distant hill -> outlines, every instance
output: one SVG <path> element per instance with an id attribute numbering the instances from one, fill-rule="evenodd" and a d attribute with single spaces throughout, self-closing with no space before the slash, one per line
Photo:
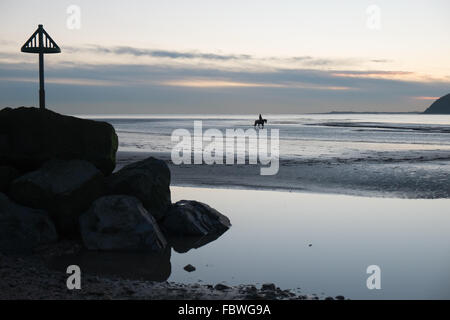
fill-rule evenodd
<path id="1" fill-rule="evenodd" d="M 423 112 L 426 114 L 450 114 L 450 94 L 448 94 L 438 99 L 428 108 Z"/>
<path id="2" fill-rule="evenodd" d="M 395 112 L 381 112 L 363 111 L 330 111 L 332 112 L 318 113 L 311 113 L 314 114 L 376 114 L 374 115 L 379 114 L 420 114 L 423 113 L 418 111 L 404 112 L 399 112 L 401 111 Z"/>

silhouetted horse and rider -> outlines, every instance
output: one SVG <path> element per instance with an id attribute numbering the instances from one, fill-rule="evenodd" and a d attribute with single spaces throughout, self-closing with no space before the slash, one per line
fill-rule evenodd
<path id="1" fill-rule="evenodd" d="M 264 128 L 264 124 L 267 123 L 267 119 L 263 119 L 260 113 L 259 115 L 259 119 L 255 120 L 254 125 L 255 128 L 258 124 L 258 127 L 259 129 L 261 125 L 263 129 Z"/>

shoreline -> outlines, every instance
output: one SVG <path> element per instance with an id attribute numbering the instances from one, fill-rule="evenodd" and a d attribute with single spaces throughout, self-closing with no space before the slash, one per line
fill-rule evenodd
<path id="1" fill-rule="evenodd" d="M 118 150 L 117 155 L 117 170 L 132 162 L 153 156 L 166 162 L 171 172 L 171 186 L 255 190 L 330 194 L 369 197 L 416 199 L 429 199 L 450 198 L 450 192 L 446 186 L 450 178 L 450 173 L 440 168 L 435 163 L 424 161 L 409 161 L 407 166 L 400 166 L 398 162 L 374 163 L 366 162 L 334 163 L 294 163 L 289 160 L 280 159 L 280 166 L 278 174 L 273 176 L 263 176 L 259 175 L 260 165 L 234 165 L 183 165 L 172 165 L 169 154 L 159 153 Z M 450 162 L 447 158 L 438 162 Z M 427 175 L 421 174 L 426 170 Z"/>
<path id="2" fill-rule="evenodd" d="M 0 300 L 21 300 L 25 299 L 38 300 L 82 300 L 86 299 L 103 300 L 115 299 L 122 300 L 227 300 L 319 300 L 319 296 L 315 294 L 304 294 L 291 290 L 283 290 L 277 287 L 272 283 L 264 284 L 259 288 L 252 284 L 245 284 L 230 286 L 220 283 L 214 285 L 193 283 L 189 284 L 165 281 L 161 282 L 144 280 L 128 279 L 124 277 L 108 275 L 103 276 L 87 273 L 81 273 L 81 289 L 69 290 L 66 286 L 67 278 L 71 275 L 54 269 L 50 269 L 47 265 L 46 260 L 69 253 L 73 254 L 81 251 L 81 245 L 75 242 L 65 241 L 42 247 L 37 249 L 30 255 L 10 255 L 0 254 L 0 273 L 2 277 L 0 284 Z M 343 296 L 326 297 L 326 299 L 344 300 Z"/>

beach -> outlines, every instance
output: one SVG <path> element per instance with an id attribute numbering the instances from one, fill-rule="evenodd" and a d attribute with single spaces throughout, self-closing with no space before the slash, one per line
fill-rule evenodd
<path id="1" fill-rule="evenodd" d="M 441 270 L 450 264 L 446 246 L 449 242 L 446 215 L 450 206 L 450 147 L 447 139 L 450 122 L 448 116 L 421 117 L 417 115 L 315 115 L 279 116 L 264 130 L 280 129 L 280 149 L 279 170 L 276 175 L 262 176 L 260 172 L 261 165 L 184 164 L 176 165 L 171 161 L 169 128 L 173 129 L 173 123 L 190 130 L 193 120 L 202 119 L 205 129 L 218 124 L 223 131 L 227 125 L 243 128 L 248 119 L 239 116 L 179 117 L 175 116 L 147 119 L 112 119 L 122 140 L 117 157 L 118 168 L 148 156 L 154 156 L 165 161 L 171 170 L 174 199 L 198 199 L 210 204 L 231 218 L 234 226 L 219 239 L 199 249 L 172 255 L 171 262 L 180 266 L 173 269 L 170 278 L 184 283 L 223 280 L 233 284 L 246 283 L 261 283 L 270 278 L 283 288 L 300 288 L 323 298 L 328 295 L 342 295 L 354 299 L 446 299 L 450 297 L 448 276 Z M 380 265 L 385 272 L 383 290 L 368 290 L 365 283 L 368 276 L 365 269 L 371 264 Z M 191 274 L 184 272 L 181 265 L 202 261 L 204 267 Z M 146 121 L 157 127 L 159 132 L 146 132 Z M 239 248 L 238 255 L 230 248 Z"/>
<path id="2" fill-rule="evenodd" d="M 183 199 L 195 199 L 209 204 L 230 218 L 233 226 L 217 239 L 203 244 L 175 243 L 162 254 L 86 251 L 76 242 L 63 242 L 36 249 L 32 256 L 1 256 L 1 268 L 4 280 L 0 291 L 2 298 L 63 299 L 318 299 L 341 297 L 353 299 L 450 299 L 450 281 L 448 277 L 450 230 L 448 211 L 450 199 L 403 199 L 277 191 L 182 187 L 172 187 L 173 202 Z M 65 286 L 67 265 L 78 264 L 82 271 L 82 290 L 68 291 Z M 381 290 L 369 290 L 366 285 L 369 265 L 379 265 L 382 272 Z M 266 283 L 275 283 L 275 290 L 261 290 Z M 189 273 L 183 268 L 190 264 L 197 269 Z"/>
<path id="3" fill-rule="evenodd" d="M 162 160 L 170 171 L 170 199 L 172 203 L 182 200 L 195 200 L 207 204 L 231 220 L 231 228 L 224 233 L 213 237 L 168 238 L 168 246 L 160 253 L 86 250 L 77 242 L 64 241 L 37 248 L 32 255 L 2 256 L 1 269 L 5 280 L 0 289 L 5 299 L 312 299 L 450 299 L 450 281 L 446 271 L 449 264 L 450 223 L 448 213 L 450 206 L 450 143 L 447 138 L 450 125 L 450 118 L 430 116 L 421 119 L 418 115 L 334 115 L 319 115 L 273 116 L 264 130 L 279 129 L 279 170 L 273 175 L 261 175 L 262 164 L 174 164 L 171 154 L 174 144 L 171 140 L 173 129 L 193 130 L 193 121 L 202 121 L 204 129 L 248 129 L 250 116 L 140 116 L 88 117 L 109 122 L 116 130 L 119 142 L 115 170 L 116 174 L 129 165 L 153 157 Z M 66 269 L 68 265 L 78 265 L 83 271 L 84 290 L 71 292 L 65 288 Z M 369 276 L 368 268 L 375 265 L 380 268 L 383 276 L 381 290 L 370 290 L 366 283 Z M 193 150 L 192 156 L 203 152 L 206 144 L 199 150 Z M 245 150 L 245 160 L 249 159 L 250 153 Z"/>
<path id="4" fill-rule="evenodd" d="M 174 185 L 277 190 L 313 192 L 416 199 L 425 198 L 450 198 L 450 143 L 448 139 L 450 128 L 450 115 L 427 115 L 407 114 L 403 115 L 379 114 L 306 114 L 302 115 L 271 115 L 266 130 L 269 137 L 272 129 L 279 130 L 279 169 L 276 175 L 260 175 L 261 164 L 248 164 L 249 153 L 246 149 L 246 164 L 184 164 L 174 165 L 171 158 L 171 150 L 177 144 L 171 141 L 172 132 L 180 128 L 193 132 L 194 121 L 202 121 L 204 131 L 213 128 L 224 132 L 228 129 L 252 129 L 251 116 L 224 115 L 196 116 L 179 116 L 175 115 L 95 117 L 110 122 L 117 130 L 120 142 L 117 158 L 117 168 L 151 155 L 166 161 L 170 168 Z"/>

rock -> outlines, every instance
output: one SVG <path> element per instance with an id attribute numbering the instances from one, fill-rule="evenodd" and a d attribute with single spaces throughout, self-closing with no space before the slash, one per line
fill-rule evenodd
<path id="1" fill-rule="evenodd" d="M 9 189 L 10 183 L 20 175 L 19 171 L 12 167 L 6 166 L 0 166 L 0 192 L 5 192 Z"/>
<path id="2" fill-rule="evenodd" d="M 222 291 L 230 289 L 230 287 L 226 285 L 220 283 L 218 284 L 213 288 L 220 291 Z"/>
<path id="3" fill-rule="evenodd" d="M 170 188 L 169 190 L 170 180 L 170 170 L 165 162 L 152 157 L 150 157 L 141 161 L 129 164 L 107 178 L 108 194 L 121 194 L 133 196 L 139 199 L 147 210 L 158 220 L 162 218 L 169 207 L 171 203 Z"/>
<path id="4" fill-rule="evenodd" d="M 275 284 L 271 283 L 267 283 L 269 284 L 263 284 L 261 288 L 261 290 L 268 291 L 275 291 L 276 289 L 276 288 Z"/>
<path id="5" fill-rule="evenodd" d="M 10 188 L 11 197 L 17 202 L 21 204 L 29 207 L 47 210 L 50 214 L 56 225 L 57 230 L 61 237 L 71 237 L 79 234 L 79 225 L 78 220 L 79 216 L 89 208 L 92 202 L 103 194 L 104 190 L 104 178 L 101 172 L 93 165 L 87 161 L 79 160 L 49 160 L 38 170 L 26 174 L 13 181 Z"/>
<path id="6" fill-rule="evenodd" d="M 61 115 L 47 109 L 43 110 L 36 108 L 21 107 L 16 109 L 5 108 L 0 111 L 0 165 L 9 165 L 28 171 L 37 169 L 45 162 L 50 159 L 56 158 L 69 160 L 74 159 L 88 160 L 106 175 L 110 174 L 115 168 L 116 153 L 118 146 L 118 138 L 113 127 L 109 123 Z"/>
<path id="7" fill-rule="evenodd" d="M 54 226 L 47 213 L 42 210 L 38 210 L 21 206 L 14 203 L 4 194 L 0 192 L 0 251 L 6 253 L 14 253 L 31 251 L 35 247 L 57 241 L 57 234 Z"/>
<path id="8" fill-rule="evenodd" d="M 264 292 L 264 299 L 269 300 L 277 300 L 278 298 L 277 294 L 275 292 L 271 291 L 266 291 L 268 292 Z"/>
<path id="9" fill-rule="evenodd" d="M 135 197 L 124 195 L 111 195 L 102 197 L 95 201 L 89 210 L 80 217 L 80 223 L 82 239 L 87 248 L 93 250 L 137 250 L 160 251 L 164 250 L 166 246 L 166 241 L 159 228 L 155 220 L 143 206 L 141 202 Z"/>
<path id="10" fill-rule="evenodd" d="M 334 298 L 329 296 L 324 299 L 325 300 L 334 300 Z"/>
<path id="11" fill-rule="evenodd" d="M 334 298 L 337 300 L 345 300 L 345 297 L 341 295 L 339 295 Z"/>
<path id="12" fill-rule="evenodd" d="M 181 200 L 171 206 L 162 222 L 164 229 L 176 235 L 199 236 L 218 233 L 220 234 L 228 230 L 231 226 L 230 220 L 228 218 L 209 206 L 203 203 L 195 201 Z"/>
<path id="13" fill-rule="evenodd" d="M 424 111 L 425 114 L 450 114 L 450 93 L 446 95 L 445 95 L 433 102 L 431 106 Z"/>
<path id="14" fill-rule="evenodd" d="M 190 264 L 189 264 L 185 266 L 184 269 L 185 270 L 188 272 L 192 272 L 196 270 L 196 268 Z"/>

